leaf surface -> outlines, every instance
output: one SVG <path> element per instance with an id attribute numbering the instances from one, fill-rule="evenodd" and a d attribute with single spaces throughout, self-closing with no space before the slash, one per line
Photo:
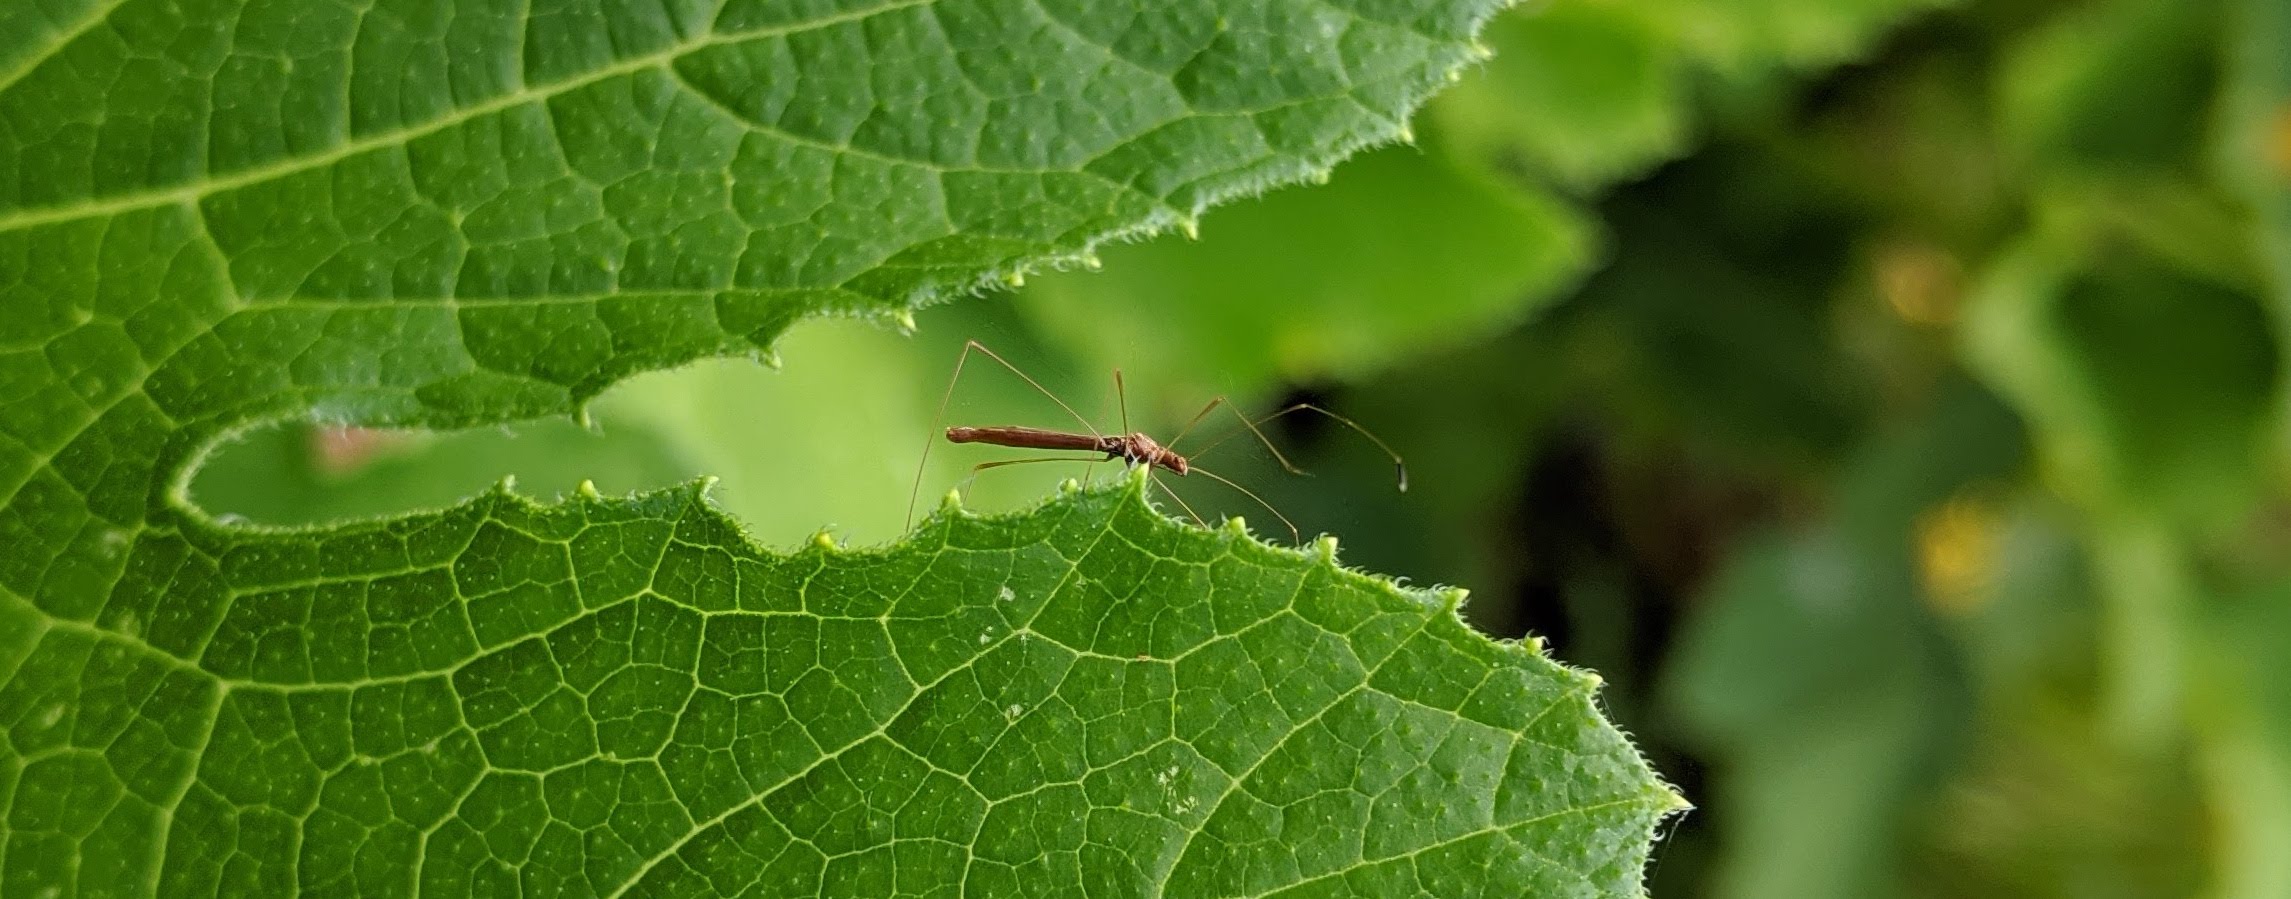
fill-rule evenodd
<path id="1" fill-rule="evenodd" d="M 540 508 L 502 492 L 446 513 L 361 526 L 250 537 L 201 527 L 135 547 L 140 563 L 93 626 L 51 622 L 21 659 L 3 700 L 17 757 L 8 875 L 14 884 L 157 890 L 161 895 L 484 893 L 869 895 L 959 887 L 994 894 L 1426 894 L 1635 895 L 1650 828 L 1677 803 L 1592 705 L 1596 679 L 1472 632 L 1453 616 L 1457 594 L 1408 593 L 1315 556 L 1172 523 L 1146 505 L 1137 478 L 1111 490 L 1070 494 L 1028 514 L 985 520 L 951 509 L 887 552 L 759 553 L 693 489 Z M 157 826 L 168 833 L 160 857 L 120 853 Z"/>
<path id="2" fill-rule="evenodd" d="M 1470 633 L 1438 604 L 1242 538 L 1176 528 L 1127 491 L 1070 497 L 1008 521 L 948 518 L 883 554 L 760 552 L 693 490 L 538 508 L 503 492 L 439 513 L 315 530 L 270 531 L 209 521 L 183 495 L 188 469 L 224 435 L 277 418 L 449 428 L 573 412 L 615 379 L 711 355 L 761 354 L 790 323 L 825 312 L 898 318 L 921 302 L 1083 256 L 1099 241 L 1188 220 L 1219 197 L 1303 177 L 1396 130 L 1409 109 L 1465 59 L 1488 0 L 1301 0 L 1265 3 L 948 0 L 539 4 L 381 0 L 367 8 L 232 0 L 90 0 L 0 9 L 0 557 L 0 895 L 765 894 L 1268 892 L 1631 894 L 1652 820 L 1676 803 L 1592 708 L 1585 676 Z"/>

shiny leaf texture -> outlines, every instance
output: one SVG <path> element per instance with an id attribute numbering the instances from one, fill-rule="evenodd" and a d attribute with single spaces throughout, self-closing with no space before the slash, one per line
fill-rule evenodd
<path id="1" fill-rule="evenodd" d="M 1679 804 L 1595 709 L 1596 678 L 1474 633 L 1454 616 L 1460 593 L 1409 591 L 1338 567 L 1332 540 L 1307 553 L 1173 523 L 1142 501 L 1142 477 L 1104 490 L 1071 492 L 1028 514 L 981 519 L 950 505 L 901 546 L 855 553 L 823 540 L 792 556 L 759 552 L 694 489 L 538 507 L 502 491 L 446 513 L 353 527 L 247 536 L 200 526 L 135 541 L 130 569 L 95 626 L 47 620 L 16 602 L 4 607 L 18 663 L 0 703 L 15 756 L 6 884 L 11 895 L 48 885 L 175 896 L 325 894 L 985 895 L 1635 895 L 1652 826 Z"/>

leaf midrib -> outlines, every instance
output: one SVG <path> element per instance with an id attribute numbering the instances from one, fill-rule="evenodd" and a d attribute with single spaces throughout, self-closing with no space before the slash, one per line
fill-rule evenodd
<path id="1" fill-rule="evenodd" d="M 939 0 L 894 0 L 875 7 L 850 11 L 807 21 L 732 32 L 709 32 L 698 39 L 620 61 L 577 76 L 539 86 L 529 85 L 421 123 L 382 131 L 346 141 L 320 154 L 292 157 L 178 186 L 142 189 L 66 206 L 32 208 L 0 216 L 0 232 L 177 203 L 192 203 L 203 197 L 330 165 L 362 153 L 408 142 L 485 116 L 554 97 L 613 78 L 666 66 L 683 55 L 710 47 L 817 30 L 911 8 L 935 4 Z M 54 50 L 70 44 L 70 38 L 57 42 L 48 54 L 28 63 L 26 73 L 54 56 Z M 71 36 L 84 33 L 117 9 L 117 3 Z M 0 90 L 10 86 L 10 82 L 0 82 Z"/>
<path id="2" fill-rule="evenodd" d="M 129 0 L 107 0 L 89 8 L 83 20 L 55 30 L 45 45 L 32 51 L 13 69 L 0 73 L 0 92 L 11 87 L 27 75 L 52 58 L 63 48 L 108 20 L 112 14 Z"/>

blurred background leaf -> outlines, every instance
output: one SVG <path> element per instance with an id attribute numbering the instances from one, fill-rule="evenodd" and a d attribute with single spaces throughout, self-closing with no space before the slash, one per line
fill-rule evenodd
<path id="1" fill-rule="evenodd" d="M 597 401 L 591 430 L 562 422 L 448 436 L 333 434 L 288 424 L 219 449 L 191 486 L 207 508 L 280 524 L 442 505 L 513 473 L 524 491 L 619 490 L 715 475 L 717 495 L 766 543 L 790 544 L 825 526 L 865 544 L 900 532 L 923 444 L 945 423 L 1078 426 L 1056 401 L 976 358 L 936 417 L 963 340 L 992 345 L 1102 430 L 1120 421 L 1110 370 L 1125 369 L 1132 427 L 1167 437 L 1216 394 L 1260 414 L 1290 402 L 1321 402 L 1372 427 L 1407 456 L 1415 477 L 1402 495 L 1376 448 L 1328 421 L 1292 415 L 1266 431 L 1312 478 L 1290 478 L 1221 412 L 1179 447 L 1259 494 L 1306 533 L 1341 534 L 1348 562 L 1473 590 L 1470 614 L 1499 634 L 1535 633 L 1610 679 L 1612 711 L 1699 806 L 1665 841 L 1649 888 L 1656 897 L 2291 897 L 2291 444 L 2282 350 L 2291 334 L 2291 8 L 2280 0 L 1554 0 L 1508 12 L 1486 34 L 1493 57 L 1417 117 L 1415 145 L 1384 148 L 1338 168 L 1329 184 L 1234 205 L 1204 217 L 1198 236 L 1109 249 L 1099 269 L 1040 277 L 1020 291 L 927 311 L 911 337 L 857 321 L 808 323 L 788 335 L 779 372 L 730 361 L 638 378 Z M 1004 451 L 939 446 L 919 483 L 925 503 L 959 483 L 984 508 L 1024 505 L 1065 477 L 1110 475 L 1111 465 L 1033 465 L 969 474 Z M 1260 533 L 1288 536 L 1271 510 L 1196 477 L 1167 481 L 1203 518 L 1242 513 Z"/>

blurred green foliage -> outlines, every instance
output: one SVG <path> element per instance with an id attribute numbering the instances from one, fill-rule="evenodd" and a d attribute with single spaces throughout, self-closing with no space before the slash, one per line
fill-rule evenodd
<path id="1" fill-rule="evenodd" d="M 1340 533 L 1356 565 L 1470 587 L 1483 626 L 1551 637 L 1561 657 L 1607 674 L 1613 711 L 1700 806 L 1658 851 L 1657 897 L 2291 897 L 2291 517 L 2283 351 L 2291 326 L 2291 13 L 2279 0 L 1556 0 L 1510 13 L 1487 34 L 1496 57 L 1417 118 L 1417 146 L 1384 149 L 1339 168 L 1329 186 L 1281 192 L 1206 216 L 1199 237 L 1115 248 L 1099 270 L 1043 277 L 1023 291 L 926 313 L 912 338 L 840 321 L 795 328 L 778 374 L 728 362 L 635 379 L 598 402 L 594 432 L 563 423 L 325 449 L 297 428 L 258 433 L 220 452 L 193 486 L 208 508 L 283 523 L 444 504 L 511 472 L 543 496 L 590 477 L 613 490 L 718 475 L 720 496 L 765 542 L 787 544 L 825 525 L 865 542 L 899 533 L 920 447 L 937 423 L 1072 425 L 1055 403 L 988 363 L 964 372 L 944 423 L 933 419 L 959 344 L 973 336 L 999 349 L 1101 428 L 1120 417 L 1108 370 L 1127 369 L 1130 423 L 1166 436 L 1218 393 L 1260 412 L 1287 398 L 1322 400 L 1378 430 L 1411 459 L 1413 491 L 1397 495 L 1376 451 L 1326 422 L 1292 416 L 1268 430 L 1316 478 L 1286 478 L 1247 437 L 1218 445 L 1202 462 L 1256 490 L 1306 531 Z M 1013 507 L 1085 465 L 997 469 L 971 484 L 974 502 Z M 1246 513 L 1262 534 L 1283 532 L 1263 508 L 1218 486 L 1184 482 L 1180 495 L 1205 517 Z M 934 450 L 926 501 L 998 451 Z"/>

